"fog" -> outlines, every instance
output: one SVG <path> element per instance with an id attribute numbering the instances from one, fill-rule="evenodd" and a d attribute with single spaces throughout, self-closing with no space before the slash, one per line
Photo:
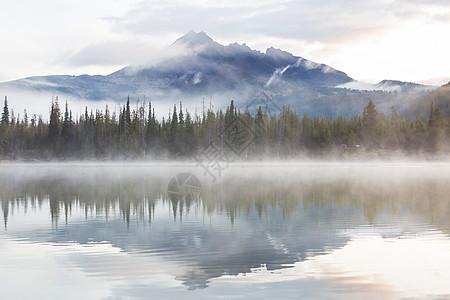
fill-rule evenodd
<path id="1" fill-rule="evenodd" d="M 259 183 L 258 190 L 275 190 L 289 192 L 297 189 L 299 185 L 304 187 L 316 185 L 324 190 L 336 184 L 347 183 L 367 195 L 389 193 L 395 194 L 400 191 L 406 192 L 410 189 L 428 189 L 427 183 L 433 182 L 439 186 L 433 191 L 437 194 L 445 195 L 450 185 L 450 161 L 416 161 L 406 160 L 394 162 L 390 161 L 349 161 L 345 162 L 333 161 L 302 161 L 294 160 L 288 161 L 232 162 L 218 172 L 211 168 L 210 171 L 215 172 L 215 180 L 197 161 L 188 162 L 127 161 L 109 162 L 63 162 L 41 163 L 2 163 L 0 170 L 1 186 L 3 191 L 14 191 L 31 182 L 39 182 L 43 180 L 56 180 L 62 183 L 72 185 L 81 189 L 87 186 L 94 191 L 97 183 L 101 186 L 105 185 L 113 185 L 122 181 L 130 182 L 135 181 L 150 186 L 157 184 L 159 192 L 167 196 L 167 191 L 170 180 L 181 173 L 191 174 L 199 179 L 199 183 L 204 191 L 221 191 L 229 195 L 234 194 L 234 190 L 241 190 L 251 194 L 256 192 L 249 187 Z M 249 190 L 245 191 L 247 184 Z"/>
<path id="2" fill-rule="evenodd" d="M 125 98 L 120 101 L 112 100 L 93 100 L 79 99 L 72 96 L 61 93 L 41 92 L 30 92 L 14 89 L 3 89 L 2 91 L 7 97 L 9 108 L 16 118 L 18 113 L 21 119 L 24 117 L 24 111 L 25 109 L 29 118 L 34 115 L 41 116 L 44 121 L 48 121 L 49 119 L 52 103 L 58 98 L 60 108 L 63 113 L 66 101 L 75 119 L 84 114 L 87 107 L 88 112 L 99 110 L 104 112 L 107 105 L 111 114 L 115 112 L 117 117 L 128 99 Z M 196 115 L 201 116 L 203 111 L 210 109 L 224 109 L 230 100 L 235 98 L 235 93 L 216 95 L 205 94 L 204 97 L 196 96 L 187 97 L 177 93 L 169 93 L 163 97 L 159 95 L 159 91 L 146 93 L 130 96 L 130 106 L 137 111 L 137 107 L 141 105 L 145 102 L 147 108 L 150 101 L 155 111 L 156 117 L 160 122 L 163 117 L 167 120 L 173 109 L 174 103 L 178 108 L 181 101 L 184 110 L 188 110 L 192 116 Z M 152 95 L 152 97 L 147 96 Z"/>
<path id="3" fill-rule="evenodd" d="M 339 88 L 345 88 L 353 90 L 370 91 L 382 91 L 391 93 L 396 92 L 400 92 L 398 93 L 404 92 L 405 87 L 399 84 L 392 84 L 388 82 L 370 83 L 366 82 L 362 82 L 354 80 L 337 86 Z M 435 86 L 429 85 L 425 85 L 421 86 L 419 85 L 413 88 L 409 87 L 409 90 L 406 90 L 406 92 L 411 93 L 418 92 L 416 93 L 430 92 L 437 88 Z M 415 83 L 406 84 L 411 86 Z"/>
<path id="4" fill-rule="evenodd" d="M 271 188 L 283 189 L 299 183 L 330 182 L 340 182 L 344 180 L 361 187 L 366 191 L 375 192 L 385 190 L 402 188 L 421 181 L 436 180 L 443 183 L 450 181 L 450 161 L 432 161 L 406 160 L 400 161 L 367 160 L 363 161 L 325 161 L 309 160 L 231 162 L 217 174 L 215 182 L 195 160 L 182 162 L 158 161 L 132 161 L 98 162 L 75 161 L 69 162 L 8 163 L 2 162 L 0 170 L 1 186 L 5 189 L 15 189 L 25 182 L 38 181 L 42 179 L 51 179 L 64 180 L 68 182 L 87 182 L 95 188 L 95 181 L 114 182 L 132 178 L 150 184 L 157 181 L 161 183 L 166 187 L 171 178 L 180 173 L 188 173 L 197 177 L 204 188 L 227 187 L 229 194 L 232 189 L 238 186 L 242 187 L 246 182 L 257 181 L 269 183 Z"/>
<path id="5" fill-rule="evenodd" d="M 64 106 L 67 100 L 69 107 L 72 111 L 74 118 L 83 115 L 87 106 L 89 112 L 92 110 L 105 110 L 107 104 L 112 112 L 119 113 L 119 103 L 113 100 L 93 101 L 76 99 L 72 96 L 66 95 L 62 93 L 41 92 L 33 91 L 31 92 L 20 89 L 9 88 L 11 89 L 2 89 L 2 93 L 7 97 L 9 110 L 13 112 L 16 118 L 19 113 L 21 120 L 24 116 L 25 109 L 29 118 L 34 115 L 41 116 L 44 121 L 48 121 L 49 119 L 52 103 L 58 98 L 60 108 L 64 113 Z"/>

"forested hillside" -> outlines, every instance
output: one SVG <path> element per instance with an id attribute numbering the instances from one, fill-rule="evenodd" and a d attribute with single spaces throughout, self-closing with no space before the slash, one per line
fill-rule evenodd
<path id="1" fill-rule="evenodd" d="M 199 114 L 192 114 L 183 108 L 181 103 L 169 112 L 170 118 L 156 116 L 151 103 L 138 105 L 132 110 L 129 99 L 120 109 L 120 113 L 111 112 L 107 106 L 104 110 L 93 111 L 86 108 L 84 114 L 75 119 L 67 103 L 61 108 L 57 98 L 52 104 L 49 121 L 44 121 L 42 117 L 34 115 L 28 116 L 26 112 L 22 115 L 11 113 L 5 96 L 0 125 L 0 157 L 5 160 L 94 159 L 190 159 L 205 154 L 206 149 L 214 149 L 217 155 L 231 159 L 287 158 L 294 157 L 324 157 L 329 155 L 333 157 L 374 156 L 387 156 L 392 153 L 432 156 L 448 153 L 450 142 L 450 119 L 442 113 L 440 109 L 431 107 L 426 123 L 420 112 L 412 122 L 405 119 L 400 120 L 394 107 L 388 116 L 378 112 L 372 100 L 367 104 L 361 116 L 330 118 L 304 115 L 299 115 L 285 105 L 277 111 L 265 112 L 261 106 L 253 113 L 248 110 L 240 111 L 232 99 L 226 111 L 207 110 Z"/>
<path id="2" fill-rule="evenodd" d="M 444 115 L 449 116 L 450 114 L 450 81 L 436 90 L 425 96 L 415 103 L 408 108 L 405 113 L 406 117 L 411 118 L 415 116 L 419 112 L 422 114 L 429 112 L 431 103 L 435 107 L 439 108 Z"/>

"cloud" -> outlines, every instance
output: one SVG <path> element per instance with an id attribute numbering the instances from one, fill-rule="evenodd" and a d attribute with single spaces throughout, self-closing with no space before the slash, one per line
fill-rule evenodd
<path id="1" fill-rule="evenodd" d="M 87 73 L 106 74 L 126 65 L 150 61 L 164 54 L 163 49 L 181 35 L 192 29 L 206 32 L 220 43 L 245 42 L 251 47 L 262 51 L 271 46 L 282 48 L 300 56 L 333 66 L 355 76 L 381 79 L 379 75 L 370 74 L 372 66 L 361 66 L 361 60 L 373 60 L 378 53 L 387 49 L 432 59 L 434 66 L 425 74 L 415 73 L 426 78 L 445 76 L 447 72 L 446 55 L 450 49 L 442 39 L 436 39 L 433 45 L 429 44 L 430 31 L 442 37 L 450 30 L 450 2 L 446 0 L 291 0 L 228 0 L 192 0 L 188 2 L 179 0 L 97 0 L 88 2 L 84 0 L 74 3 L 62 3 L 56 6 L 53 2 L 24 0 L 28 9 L 24 10 L 24 3 L 10 0 L 0 2 L 0 11 L 7 15 L 2 21 L 0 33 L 8 45 L 0 49 L 0 62 L 2 69 L 0 80 L 9 80 L 33 75 L 56 74 L 82 74 Z M 414 39 L 409 37 L 409 44 L 405 45 L 404 36 L 409 31 L 417 35 Z M 396 69 L 406 68 L 402 74 L 412 74 L 407 65 L 395 65 Z M 386 68 L 374 61 L 373 66 L 379 68 L 378 73 L 382 73 Z M 437 64 L 438 56 L 433 49 L 440 52 L 439 61 L 444 62 L 442 67 Z M 397 77 L 396 73 L 389 73 L 388 77 Z M 394 58 L 400 61 L 405 55 Z M 402 75 L 401 80 L 411 80 Z M 417 28 L 428 29 L 418 32 Z M 393 33 L 397 36 L 389 40 Z"/>
<path id="2" fill-rule="evenodd" d="M 308 1 L 262 1 L 257 3 L 253 1 L 243 3 L 234 1 L 225 3 L 217 1 L 206 2 L 202 1 L 196 1 L 188 3 L 181 1 L 170 1 L 166 2 L 150 1 L 143 1 L 121 18 L 110 19 L 114 29 L 135 34 L 150 34 L 165 31 L 183 33 L 192 28 L 205 31 L 215 36 L 231 37 L 242 34 L 262 34 L 266 36 L 293 38 L 303 40 L 340 41 L 365 39 L 374 35 L 378 35 L 408 20 L 422 18 L 425 22 L 435 15 L 442 14 L 442 9 L 449 9 L 450 5 L 444 1 L 415 1 L 407 2 L 403 0 L 379 1 L 372 0 L 366 1 L 349 0 L 337 1 L 327 0 L 313 1 Z"/>
<path id="3" fill-rule="evenodd" d="M 161 51 L 161 46 L 157 45 L 156 46 L 148 43 L 142 43 L 130 41 L 109 41 L 102 43 L 89 45 L 83 48 L 79 52 L 66 53 L 58 58 L 55 63 L 62 63 L 70 65 L 81 66 L 104 65 L 123 65 L 132 64 L 146 60 L 156 55 L 160 55 Z"/>
<path id="4" fill-rule="evenodd" d="M 426 85 L 441 86 L 450 82 L 450 76 L 445 76 L 447 77 L 440 77 L 425 79 L 421 80 L 419 83 Z"/>
<path id="5" fill-rule="evenodd" d="M 112 41 L 89 45 L 76 52 L 65 53 L 55 60 L 54 64 L 64 64 L 70 66 L 115 66 L 119 65 L 132 67 L 129 69 L 138 69 L 142 67 L 149 67 L 165 59 L 176 57 L 191 55 L 200 52 L 204 46 L 193 47 L 182 42 L 174 43 L 170 46 L 149 42 L 137 42 L 130 39 L 125 41 Z"/>

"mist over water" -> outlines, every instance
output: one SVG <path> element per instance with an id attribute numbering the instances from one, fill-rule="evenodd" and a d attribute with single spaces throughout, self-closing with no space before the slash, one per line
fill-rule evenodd
<path id="1" fill-rule="evenodd" d="M 66 298 L 162 297 L 215 298 L 237 296 L 247 298 L 299 297 L 359 299 L 363 297 L 393 299 L 405 297 L 444 297 L 450 295 L 446 282 L 450 280 L 449 255 L 450 251 L 450 164 L 446 162 L 309 162 L 288 161 L 233 163 L 214 180 L 196 163 L 167 162 L 2 164 L 0 170 L 0 197 L 3 229 L 0 235 L 0 264 L 5 272 L 0 272 L 3 297 L 8 299 L 15 295 L 43 299 L 50 293 Z M 18 279 L 29 284 L 30 289 L 17 289 Z M 30 280 L 35 273 L 28 269 L 41 273 L 38 280 Z"/>

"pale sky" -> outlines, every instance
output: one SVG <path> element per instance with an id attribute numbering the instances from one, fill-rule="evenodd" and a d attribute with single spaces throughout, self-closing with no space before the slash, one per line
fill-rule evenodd
<path id="1" fill-rule="evenodd" d="M 446 0 L 233 0 L 192 0 L 188 1 L 120 0 L 1 0 L 0 5 L 0 82 L 37 75 L 70 74 L 108 74 L 126 65 L 147 62 L 161 55 L 167 46 L 191 29 L 205 32 L 219 43 L 227 45 L 232 42 L 245 43 L 252 48 L 262 51 L 271 46 L 282 49 L 316 62 L 327 64 L 346 73 L 353 78 L 361 81 L 374 82 L 386 79 L 442 84 L 450 81 L 450 1 Z"/>

